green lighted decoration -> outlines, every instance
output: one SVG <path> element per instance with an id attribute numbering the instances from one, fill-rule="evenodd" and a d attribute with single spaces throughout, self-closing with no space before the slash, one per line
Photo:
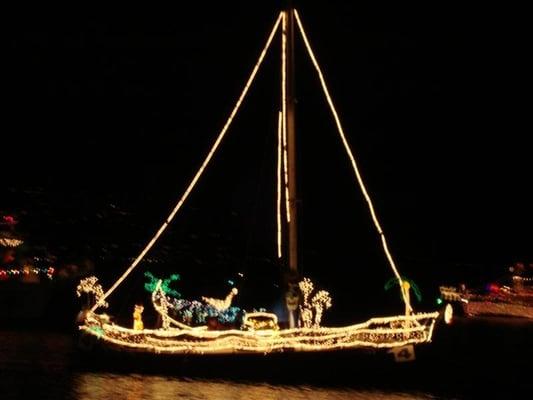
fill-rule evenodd
<path id="1" fill-rule="evenodd" d="M 104 333 L 103 329 L 101 327 L 97 326 L 91 326 L 89 329 L 96 333 L 97 337 L 100 338 L 101 338 Z"/>
<path id="2" fill-rule="evenodd" d="M 179 298 L 181 297 L 181 294 L 175 290 L 169 287 L 170 283 L 174 281 L 178 281 L 180 278 L 179 274 L 173 274 L 168 278 L 163 280 L 156 278 L 151 272 L 147 271 L 143 275 L 150 280 L 144 285 L 145 290 L 151 293 L 155 291 L 158 283 L 161 280 L 161 291 L 167 295 Z"/>
<path id="3" fill-rule="evenodd" d="M 408 279 L 405 277 L 401 277 L 402 284 L 402 286 L 404 282 L 408 282 L 408 288 L 412 289 L 418 301 L 421 302 L 422 298 L 421 292 L 418 286 L 412 280 Z M 388 290 L 395 285 L 399 285 L 400 284 L 399 280 L 395 277 L 393 277 L 386 282 L 385 287 L 384 285 L 385 290 Z"/>

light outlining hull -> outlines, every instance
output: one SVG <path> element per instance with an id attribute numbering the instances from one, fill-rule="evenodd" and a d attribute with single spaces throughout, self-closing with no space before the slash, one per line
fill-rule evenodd
<path id="1" fill-rule="evenodd" d="M 108 323 L 100 323 L 97 315 L 87 318 L 86 323 L 79 328 L 83 336 L 97 340 L 102 345 L 119 350 L 135 352 L 159 354 L 262 354 L 288 352 L 312 352 L 341 351 L 347 349 L 390 349 L 406 345 L 427 343 L 431 341 L 435 322 L 439 316 L 438 312 L 417 314 L 409 316 L 397 316 L 381 318 L 373 318 L 364 323 L 343 327 L 298 328 L 293 329 L 254 331 L 228 330 L 184 329 L 176 328 L 135 330 Z"/>
<path id="2" fill-rule="evenodd" d="M 105 301 L 136 267 L 167 228 L 188 197 L 213 157 L 240 107 L 250 87 L 274 37 L 281 24 L 282 54 L 282 108 L 278 125 L 278 196 L 277 200 L 278 232 L 278 256 L 282 256 L 281 245 L 281 197 L 284 192 L 287 226 L 290 239 L 288 251 L 290 270 L 296 272 L 296 226 L 295 199 L 294 158 L 294 129 L 290 129 L 288 104 L 292 104 L 291 94 L 287 92 L 289 85 L 290 58 L 294 29 L 300 32 L 309 56 L 318 75 L 320 83 L 335 122 L 341 140 L 354 172 L 356 181 L 364 197 L 388 262 L 397 281 L 403 285 L 403 280 L 396 266 L 355 158 L 343 129 L 321 69 L 312 50 L 297 11 L 282 11 L 276 20 L 265 45 L 245 85 L 228 118 L 200 167 L 183 194 L 159 229 L 122 275 L 92 306 L 80 329 L 83 338 L 93 339 L 106 346 L 120 351 L 153 354 L 183 355 L 236 354 L 262 354 L 292 352 L 304 353 L 333 352 L 343 352 L 353 349 L 393 349 L 401 346 L 427 343 L 431 341 L 436 320 L 439 316 L 438 312 L 414 314 L 410 304 L 408 288 L 400 291 L 405 307 L 405 315 L 371 319 L 364 323 L 342 327 L 319 327 L 321 312 L 315 311 L 314 327 L 262 330 L 208 330 L 204 327 L 192 328 L 170 318 L 168 312 L 170 305 L 159 285 L 152 294 L 153 305 L 162 318 L 162 328 L 135 330 L 114 325 L 103 315 L 94 314 L 98 308 L 105 306 Z M 304 325 L 311 325 L 311 321 L 303 320 Z M 283 191 L 281 182 L 283 158 Z"/>

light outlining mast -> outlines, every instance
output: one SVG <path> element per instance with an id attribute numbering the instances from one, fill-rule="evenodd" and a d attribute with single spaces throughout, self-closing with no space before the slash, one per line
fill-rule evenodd
<path id="1" fill-rule="evenodd" d="M 353 154 L 347 141 L 320 67 L 312 50 L 298 13 L 291 5 L 290 0 L 287 9 L 279 14 L 255 65 L 227 120 L 196 174 L 179 200 L 159 229 L 128 268 L 91 308 L 89 312 L 94 313 L 137 266 L 167 228 L 194 188 L 222 141 L 250 88 L 274 37 L 281 24 L 282 50 L 282 80 L 281 95 L 282 109 L 278 125 L 278 180 L 281 179 L 281 146 L 283 150 L 284 191 L 278 181 L 278 196 L 277 200 L 278 220 L 278 257 L 283 258 L 288 267 L 285 279 L 285 298 L 289 320 L 289 328 L 295 328 L 297 319 L 296 315 L 299 303 L 297 237 L 296 157 L 295 140 L 295 105 L 294 82 L 294 39 L 296 28 L 300 32 L 306 48 L 317 73 L 325 96 L 335 121 L 341 140 L 350 160 L 359 186 L 363 194 L 376 229 L 380 237 L 383 249 L 393 273 L 401 284 L 402 280 L 388 247 L 387 242 Z M 281 204 L 280 192 L 285 193 L 286 225 L 280 224 Z M 413 313 L 408 294 L 401 290 L 401 295 L 406 307 L 406 317 Z M 281 235 L 285 231 L 288 245 L 285 249 L 281 247 Z"/>
<path id="2" fill-rule="evenodd" d="M 298 247 L 297 202 L 296 177 L 295 107 L 294 70 L 295 65 L 294 52 L 294 41 L 295 25 L 294 10 L 289 2 L 287 9 L 283 12 L 282 21 L 282 106 L 282 129 L 286 156 L 284 160 L 286 169 L 286 189 L 285 193 L 287 213 L 287 252 L 288 270 L 286 274 L 285 283 L 286 290 L 285 295 L 286 306 L 288 315 L 288 323 L 290 328 L 296 327 L 298 305 L 299 301 L 298 274 Z"/>
<path id="3" fill-rule="evenodd" d="M 105 348 L 135 353 L 184 356 L 214 354 L 219 355 L 260 354 L 292 352 L 318 353 L 324 351 L 346 351 L 352 349 L 370 349 L 395 351 L 398 347 L 430 342 L 439 312 L 414 314 L 410 305 L 408 286 L 404 285 L 388 248 L 386 239 L 336 111 L 320 67 L 312 50 L 297 11 L 291 7 L 280 13 L 254 68 L 225 124 L 197 172 L 182 196 L 163 224 L 136 259 L 107 292 L 103 293 L 93 285 L 84 289 L 97 293 L 95 305 L 86 314 L 84 322 L 79 329 L 94 342 L 98 341 Z M 278 114 L 277 209 L 278 256 L 285 272 L 285 301 L 288 313 L 288 324 L 291 329 L 274 329 L 278 326 L 257 329 L 252 323 L 251 329 L 211 329 L 206 325 L 193 327 L 171 318 L 168 314 L 170 303 L 162 289 L 160 280 L 152 294 L 152 304 L 162 319 L 162 328 L 150 329 L 134 324 L 133 329 L 110 323 L 108 315 L 95 313 L 96 308 L 107 306 L 105 300 L 137 265 L 158 239 L 186 200 L 214 155 L 247 93 L 274 37 L 280 27 L 282 28 L 282 103 Z M 320 327 L 321 313 L 332 304 L 328 292 L 320 290 L 311 299 L 309 294 L 314 293 L 312 282 L 304 278 L 298 286 L 297 243 L 296 182 L 295 178 L 294 73 L 293 40 L 297 29 L 301 35 L 309 55 L 318 75 L 322 88 L 335 121 L 340 138 L 350 160 L 358 184 L 364 197 L 391 268 L 400 285 L 402 297 L 405 304 L 405 314 L 381 318 L 372 318 L 363 323 L 337 327 Z M 295 328 L 299 306 L 301 304 L 300 326 Z M 263 318 L 274 314 L 261 313 Z M 277 316 L 271 320 L 277 325 Z"/>

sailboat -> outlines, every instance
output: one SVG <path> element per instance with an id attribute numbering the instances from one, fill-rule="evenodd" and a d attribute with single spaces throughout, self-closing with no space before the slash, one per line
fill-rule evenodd
<path id="1" fill-rule="evenodd" d="M 88 292 L 94 294 L 94 304 L 80 316 L 79 330 L 83 338 L 118 352 L 184 356 L 259 354 L 341 352 L 357 349 L 393 351 L 397 349 L 431 342 L 436 322 L 440 315 L 439 311 L 416 313 L 411 305 L 409 284 L 400 274 L 387 245 L 387 241 L 331 97 L 321 68 L 318 63 L 297 10 L 289 7 L 279 13 L 256 63 L 228 118 L 203 162 L 183 194 L 159 229 L 132 263 L 110 288 L 104 291 L 95 277 L 81 281 L 77 294 Z M 281 39 L 281 79 L 278 127 L 277 194 L 277 226 L 278 258 L 288 266 L 284 300 L 288 318 L 288 325 L 279 327 L 277 315 L 264 311 L 244 313 L 241 327 L 230 329 L 215 329 L 207 324 L 195 326 L 175 318 L 170 311 L 175 305 L 164 289 L 165 282 L 157 280 L 150 299 L 160 318 L 161 326 L 153 329 L 145 328 L 142 322 L 142 308 L 136 308 L 134 327 L 127 327 L 115 324 L 105 312 L 108 298 L 138 265 L 169 225 L 195 187 L 221 143 L 247 94 L 275 36 Z M 403 314 L 372 318 L 363 322 L 346 326 L 331 327 L 321 326 L 321 315 L 331 304 L 330 294 L 323 290 L 309 300 L 314 284 L 308 279 L 300 279 L 298 272 L 296 179 L 294 67 L 294 41 L 298 34 L 301 38 L 317 74 L 342 142 L 367 205 L 388 262 L 397 282 L 405 309 Z M 224 300 L 204 298 L 204 303 L 223 311 L 231 305 L 231 294 Z"/>

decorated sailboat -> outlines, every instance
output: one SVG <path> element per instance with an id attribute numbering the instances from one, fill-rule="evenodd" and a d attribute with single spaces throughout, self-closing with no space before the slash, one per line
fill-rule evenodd
<path id="1" fill-rule="evenodd" d="M 251 354 L 338 352 L 356 349 L 380 349 L 389 350 L 431 342 L 439 312 L 416 313 L 411 305 L 409 282 L 401 276 L 389 250 L 387 241 L 331 97 L 323 74 L 313 51 L 296 8 L 289 7 L 279 14 L 255 65 L 227 120 L 203 162 L 183 194 L 159 229 L 132 263 L 110 288 L 104 291 L 95 277 L 84 279 L 78 287 L 78 295 L 87 292 L 92 294 L 93 302 L 80 316 L 79 327 L 84 343 L 92 342 L 117 351 L 168 355 Z M 277 175 L 277 257 L 286 268 L 284 300 L 288 322 L 280 325 L 276 314 L 262 310 L 249 312 L 233 309 L 232 300 L 239 291 L 234 287 L 224 300 L 204 297 L 200 300 L 189 301 L 173 297 L 169 288 L 170 280 L 153 279 L 150 288 L 153 307 L 159 315 L 158 326 L 151 328 L 145 327 L 142 318 L 143 306 L 135 306 L 133 326 L 122 326 L 113 322 L 113 318 L 105 314 L 108 298 L 139 264 L 165 231 L 193 190 L 219 147 L 248 92 L 275 36 L 281 40 L 281 78 L 278 126 Z M 294 41 L 299 34 L 317 74 L 344 148 L 351 164 L 356 180 L 365 200 L 388 263 L 397 282 L 404 308 L 404 314 L 372 318 L 364 322 L 346 326 L 328 327 L 321 325 L 323 312 L 332 305 L 331 295 L 323 290 L 316 291 L 312 281 L 298 274 L 296 176 L 294 68 Z M 231 320 L 231 324 L 224 324 L 224 320 Z"/>

